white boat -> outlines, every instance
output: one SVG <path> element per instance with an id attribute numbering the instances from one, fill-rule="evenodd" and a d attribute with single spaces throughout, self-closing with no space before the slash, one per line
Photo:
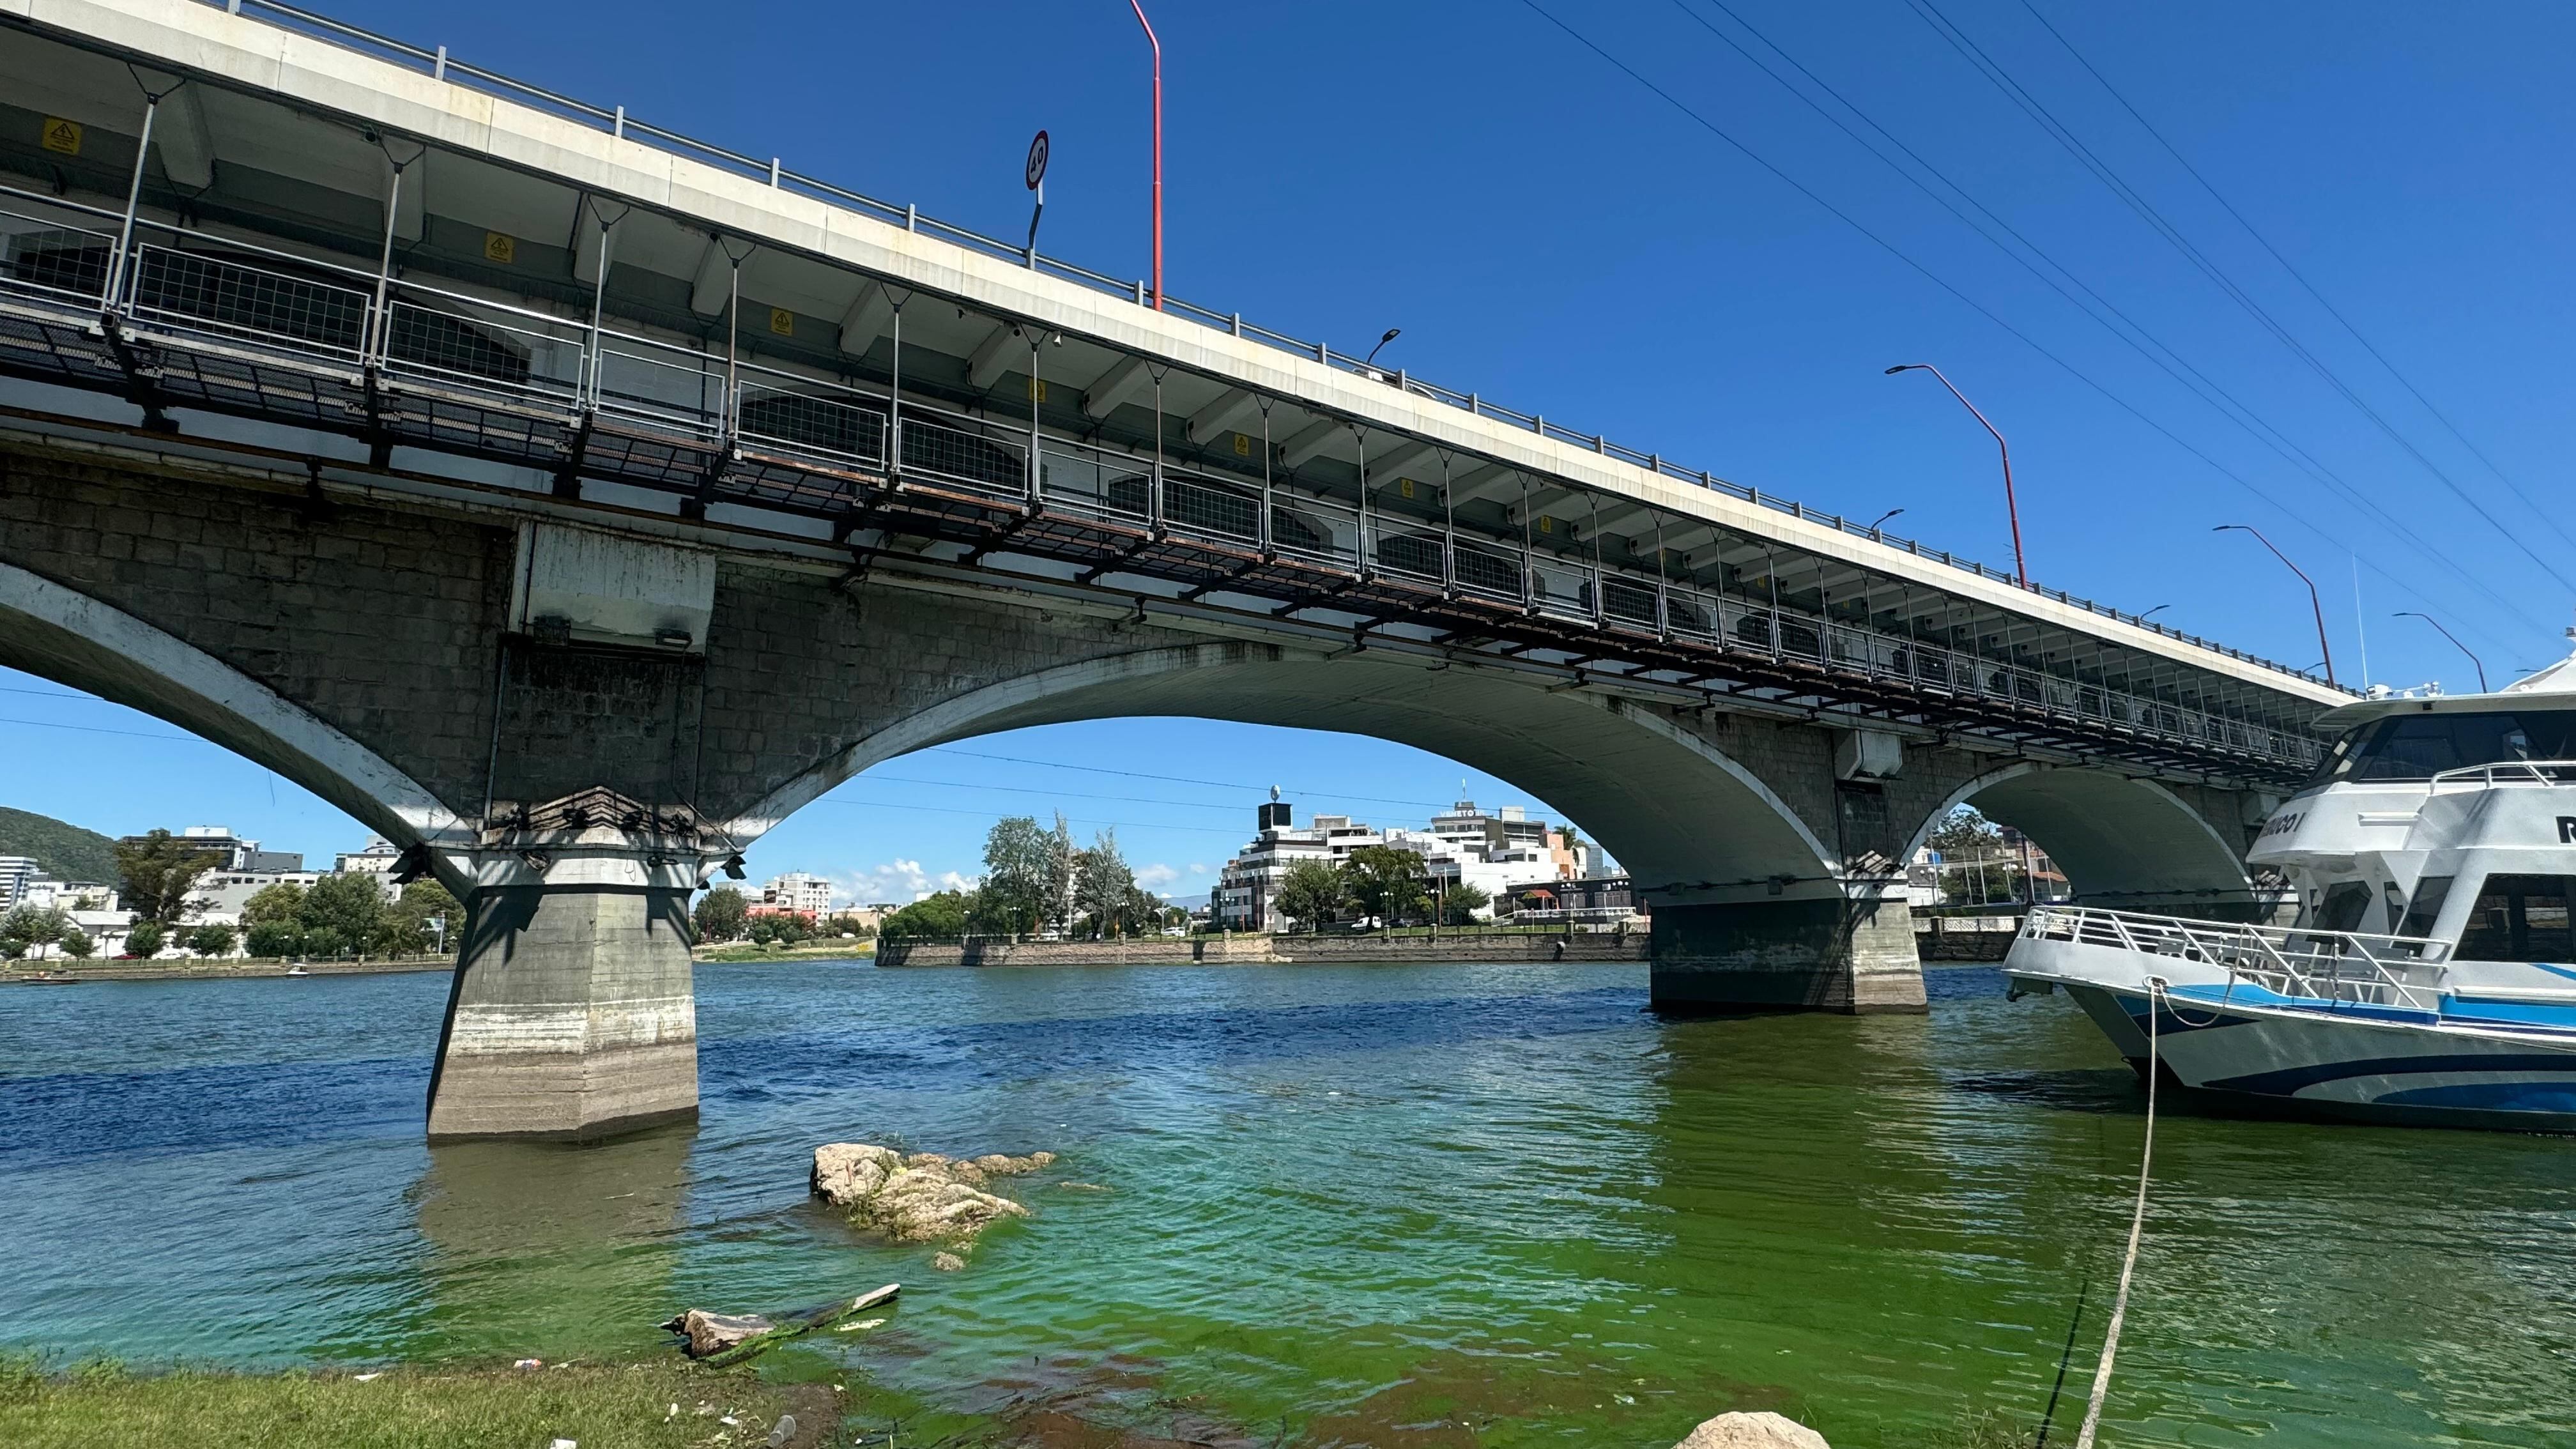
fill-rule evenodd
<path id="1" fill-rule="evenodd" d="M 2270 816 L 2247 860 L 2287 876 L 2298 906 L 2291 925 L 2225 923 L 2070 906 L 2032 909 L 2005 963 L 2014 996 L 2064 989 L 2143 1073 L 2151 1022 L 2167 1081 L 2250 1105 L 2405 1123 L 2576 1133 L 2576 717 L 2576 657 L 2500 691 L 2466 696 L 2380 697 L 2335 708 L 2320 718 L 2338 736 L 2311 782 Z"/>

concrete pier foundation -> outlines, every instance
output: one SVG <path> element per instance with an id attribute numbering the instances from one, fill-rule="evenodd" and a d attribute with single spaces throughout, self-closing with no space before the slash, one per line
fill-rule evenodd
<path id="1" fill-rule="evenodd" d="M 1775 1010 L 1920 1013 L 1928 1009 L 1909 907 L 1900 899 L 1833 897 L 1716 904 L 1656 905 L 1652 917 L 1650 1003 L 1655 1010 L 1677 1014 Z"/>
<path id="2" fill-rule="evenodd" d="M 431 1087 L 427 1130 L 432 1141 L 477 1138 L 589 1139 L 695 1116 L 698 1104 L 692 965 L 687 928 L 687 890 L 658 887 L 557 887 L 489 886 L 470 897 L 468 926 Z"/>

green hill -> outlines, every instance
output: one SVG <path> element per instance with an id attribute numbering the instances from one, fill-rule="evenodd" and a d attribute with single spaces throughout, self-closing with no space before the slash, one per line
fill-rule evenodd
<path id="1" fill-rule="evenodd" d="M 0 806 L 0 855 L 33 856 L 48 875 L 69 882 L 114 884 L 118 878 L 110 837 L 38 814 Z"/>

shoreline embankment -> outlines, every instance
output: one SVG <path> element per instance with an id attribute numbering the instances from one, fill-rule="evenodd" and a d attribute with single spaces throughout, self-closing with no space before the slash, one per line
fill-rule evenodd
<path id="1" fill-rule="evenodd" d="M 1089 941 L 1018 941 L 1002 938 L 955 941 L 887 941 L 877 944 L 877 964 L 886 967 L 1002 967 L 1464 963 L 1644 962 L 1651 959 L 1649 932 L 1472 932 L 1438 936 L 1252 934 Z M 2002 961 L 2021 924 L 2015 917 L 1923 917 L 1915 921 L 1918 956 L 1926 964 L 1988 963 Z"/>
<path id="2" fill-rule="evenodd" d="M 0 982 L 58 982 L 66 976 L 78 981 L 224 980 L 453 971 L 456 958 L 447 956 L 410 956 L 341 961 L 299 961 L 283 959 L 192 959 L 164 961 L 129 960 L 118 958 L 92 963 L 55 959 L 15 962 L 0 972 Z"/>

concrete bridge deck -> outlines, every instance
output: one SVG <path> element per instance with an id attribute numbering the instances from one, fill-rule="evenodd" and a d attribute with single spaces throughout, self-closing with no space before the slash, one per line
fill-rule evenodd
<path id="1" fill-rule="evenodd" d="M 475 902 L 432 1130 L 590 1132 L 694 1104 L 694 1035 L 679 928 L 689 891 L 784 815 L 877 760 L 992 729 L 1113 714 L 1179 713 L 1381 733 L 1469 761 L 1570 806 L 1654 896 L 1657 998 L 1666 1005 L 1919 1005 L 1896 865 L 1938 812 L 1963 798 L 2034 833 L 2095 897 L 2242 905 L 2247 834 L 2317 754 L 2309 716 L 2345 696 L 2301 675 L 1488 404 L 1206 313 L 1160 309 L 1124 285 L 387 42 L 255 3 L 243 15 L 188 0 L 0 0 L 0 621 L 0 659 L 152 710 L 286 772 L 399 840 Z"/>

